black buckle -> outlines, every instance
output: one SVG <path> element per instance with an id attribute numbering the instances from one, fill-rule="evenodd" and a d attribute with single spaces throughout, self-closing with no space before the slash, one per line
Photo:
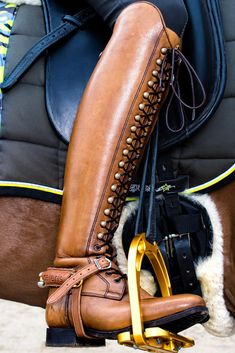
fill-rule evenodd
<path id="1" fill-rule="evenodd" d="M 168 257 L 174 258 L 174 249 L 173 245 L 174 243 L 174 239 L 179 238 L 181 239 L 183 236 L 187 236 L 188 237 L 189 245 L 191 245 L 190 242 L 190 233 L 184 233 L 180 234 L 171 234 L 165 237 L 163 240 L 165 243 L 166 250 Z"/>

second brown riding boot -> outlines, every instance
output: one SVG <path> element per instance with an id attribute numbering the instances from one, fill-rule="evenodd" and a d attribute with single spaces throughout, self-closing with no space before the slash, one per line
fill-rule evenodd
<path id="1" fill-rule="evenodd" d="M 114 28 L 113 34 L 97 65 L 85 91 L 77 116 L 68 153 L 60 227 L 57 242 L 56 256 L 53 267 L 43 273 L 42 277 L 46 285 L 51 288 L 47 306 L 47 323 L 50 328 L 59 329 L 65 328 L 74 330 L 79 339 L 110 338 L 116 338 L 118 334 L 131 327 L 131 317 L 126 278 L 120 271 L 115 261 L 115 251 L 111 244 L 112 237 L 117 227 L 127 192 L 134 173 L 139 164 L 146 144 L 157 120 L 159 110 L 167 94 L 169 74 L 171 67 L 171 49 L 180 47 L 180 39 L 174 32 L 166 28 L 160 12 L 156 7 L 146 2 L 139 2 L 126 8 L 119 16 Z M 208 313 L 202 297 L 191 295 L 177 295 L 166 298 L 155 298 L 142 291 L 141 305 L 145 327 L 160 326 L 177 332 L 205 319 Z"/>

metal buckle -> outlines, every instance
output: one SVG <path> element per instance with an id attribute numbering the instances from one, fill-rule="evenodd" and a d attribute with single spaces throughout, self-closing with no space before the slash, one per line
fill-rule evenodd
<path id="1" fill-rule="evenodd" d="M 78 288 L 83 284 L 83 280 L 80 280 L 78 283 L 73 286 L 73 288 Z"/>
<path id="2" fill-rule="evenodd" d="M 169 257 L 173 258 L 174 254 L 174 248 L 173 246 L 175 237 L 176 238 L 183 238 L 181 237 L 186 236 L 188 237 L 189 245 L 191 245 L 190 242 L 190 233 L 183 233 L 179 234 L 171 234 L 168 236 L 164 236 L 166 237 L 162 240 L 165 242 L 166 250 L 168 257 Z"/>
<path id="3" fill-rule="evenodd" d="M 112 266 L 112 264 L 111 260 L 106 257 L 100 257 L 95 259 L 94 258 L 94 262 L 96 266 L 99 270 L 103 270 L 110 269 Z M 104 267 L 103 267 L 100 265 L 99 260 L 102 259 L 102 258 L 106 260 L 108 263 L 108 265 Z"/>

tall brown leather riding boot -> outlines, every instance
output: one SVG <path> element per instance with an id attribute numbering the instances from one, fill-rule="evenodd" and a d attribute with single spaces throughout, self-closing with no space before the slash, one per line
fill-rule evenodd
<path id="1" fill-rule="evenodd" d="M 180 46 L 180 40 L 176 34 L 166 27 L 159 10 L 148 2 L 139 2 L 126 8 L 120 15 L 115 25 L 113 34 L 98 63 L 88 84 L 79 108 L 69 148 L 66 170 L 61 219 L 54 268 L 50 268 L 41 275 L 46 285 L 51 288 L 47 306 L 47 323 L 50 328 L 73 328 L 79 338 L 113 338 L 131 326 L 130 306 L 125 276 L 120 273 L 117 264 L 113 261 L 115 253 L 111 245 L 111 239 L 117 227 L 125 198 L 133 175 L 143 154 L 144 147 L 156 123 L 158 112 L 167 93 L 171 60 L 170 55 L 172 48 Z M 206 318 L 207 312 L 203 299 L 193 295 L 179 295 L 166 298 L 154 298 L 143 291 L 141 303 L 144 325 L 165 327 L 177 332 Z"/>

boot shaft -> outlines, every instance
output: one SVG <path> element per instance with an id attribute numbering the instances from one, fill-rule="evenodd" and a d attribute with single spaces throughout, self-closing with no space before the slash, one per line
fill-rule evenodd
<path id="1" fill-rule="evenodd" d="M 142 2 L 130 6 L 123 11 L 116 22 L 113 34 L 97 65 L 84 94 L 77 116 L 73 131 L 67 160 L 63 201 L 60 228 L 57 243 L 57 253 L 54 265 L 67 267 L 79 265 L 81 258 L 94 255 L 111 254 L 110 240 L 117 227 L 128 189 L 134 173 L 139 164 L 145 146 L 157 120 L 157 115 L 167 93 L 170 65 L 168 58 L 171 49 L 180 46 L 180 40 L 178 36 L 166 27 L 158 9 L 149 3 Z"/>

